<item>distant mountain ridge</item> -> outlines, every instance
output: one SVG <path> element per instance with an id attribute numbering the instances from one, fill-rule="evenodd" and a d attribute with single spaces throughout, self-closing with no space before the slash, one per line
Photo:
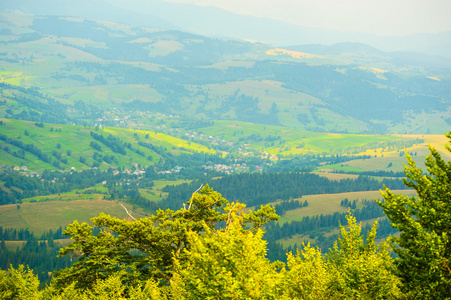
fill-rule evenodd
<path id="1" fill-rule="evenodd" d="M 40 15 L 53 15 L 76 16 L 123 23 L 131 25 L 181 30 L 214 37 L 247 39 L 269 43 L 276 46 L 283 46 L 301 44 L 319 44 L 330 45 L 345 42 L 354 42 L 367 44 L 385 51 L 401 51 L 426 53 L 451 58 L 451 31 L 434 34 L 418 34 L 400 37 L 386 37 L 356 32 L 343 32 L 331 30 L 303 27 L 280 21 L 236 14 L 219 8 L 180 3 L 176 3 L 152 0 L 139 2 L 135 1 L 101 0 L 97 1 L 81 0 L 76 2 L 65 0 L 46 0 L 42 1 L 22 0 L 2 3 L 0 7 L 1 11 L 19 10 L 28 13 Z"/>
<path id="2" fill-rule="evenodd" d="M 386 57 L 393 63 L 400 66 L 405 65 L 415 65 L 423 67 L 444 68 L 451 69 L 451 60 L 439 55 L 432 55 L 416 52 L 399 51 L 389 52 L 383 51 L 369 45 L 360 43 L 343 42 L 331 45 L 312 44 L 288 46 L 284 47 L 285 49 L 310 53 L 328 55 L 338 55 L 346 53 L 350 53 L 362 55 L 378 55 Z"/>

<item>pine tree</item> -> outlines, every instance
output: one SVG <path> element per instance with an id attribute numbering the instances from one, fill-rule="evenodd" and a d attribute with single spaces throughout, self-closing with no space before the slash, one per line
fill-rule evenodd
<path id="1" fill-rule="evenodd" d="M 450 237 L 451 231 L 451 161 L 445 162 L 435 148 L 429 146 L 431 155 L 426 158 L 427 175 L 424 175 L 421 169 L 417 168 L 410 155 L 406 154 L 408 163 L 404 170 L 408 179 L 403 181 L 406 186 L 415 189 L 417 197 L 410 197 L 393 194 L 387 187 L 383 195 L 386 202 L 379 202 L 393 227 L 400 231 L 400 236 L 392 239 L 395 246 L 394 251 L 398 254 L 397 265 L 398 274 L 403 280 L 405 290 L 420 298 L 451 299 L 451 241 Z M 445 135 L 451 140 L 451 132 Z M 446 145 L 447 151 L 451 152 L 451 147 Z"/>

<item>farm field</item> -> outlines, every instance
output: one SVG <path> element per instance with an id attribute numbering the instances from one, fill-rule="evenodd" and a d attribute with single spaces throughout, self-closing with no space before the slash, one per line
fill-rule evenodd
<path id="1" fill-rule="evenodd" d="M 38 196 L 30 198 L 23 199 L 22 202 L 25 203 L 29 203 L 51 201 L 61 201 L 82 200 L 94 200 L 101 199 L 105 196 L 102 194 L 95 194 L 97 193 L 89 194 L 81 194 L 70 192 L 66 193 L 64 193 L 48 195 L 44 196 Z"/>
<path id="2" fill-rule="evenodd" d="M 305 216 L 313 217 L 319 215 L 323 215 L 334 214 L 335 212 L 344 213 L 348 211 L 348 208 L 340 205 L 342 200 L 348 199 L 349 201 L 358 200 L 356 207 L 358 209 L 363 207 L 362 200 L 384 199 L 381 195 L 380 191 L 366 191 L 364 192 L 354 192 L 334 194 L 308 195 L 298 199 L 301 201 L 306 201 L 310 204 L 306 207 L 286 211 L 277 222 L 282 226 L 285 223 L 290 223 L 293 221 L 301 221 Z M 316 238 L 311 238 L 310 234 L 295 234 L 295 235 L 277 240 L 285 248 L 289 246 L 300 245 L 304 242 L 311 243 L 317 242 Z M 324 228 L 315 230 L 315 237 L 322 236 L 327 237 L 340 232 L 339 228 Z M 413 190 L 391 190 L 395 194 L 402 194 L 406 196 L 415 196 L 416 192 Z M 360 222 L 361 226 L 372 225 L 377 219 L 371 219 Z M 385 216 L 378 219 L 381 219 L 386 218 Z"/>
<path id="3" fill-rule="evenodd" d="M 25 203 L 21 204 L 19 209 L 17 204 L 6 205 L 0 206 L 0 218 L 3 227 L 19 229 L 25 229 L 27 228 L 37 236 L 51 229 L 55 231 L 61 226 L 64 228 L 76 219 L 79 223 L 86 222 L 90 223 L 90 219 L 97 216 L 101 212 L 123 219 L 130 219 L 120 202 L 100 199 L 92 199 L 84 200 L 58 201 L 50 201 L 31 203 Z M 134 209 L 132 205 L 126 203 L 122 203 L 135 218 L 140 218 L 146 215 L 140 208 Z"/>
<path id="4" fill-rule="evenodd" d="M 311 172 L 318 175 L 322 177 L 328 178 L 330 180 L 335 180 L 350 179 L 354 179 L 358 177 L 360 175 L 352 174 L 333 173 L 323 172 L 319 172 L 315 171 L 317 172 Z"/>
<path id="5" fill-rule="evenodd" d="M 346 212 L 347 208 L 340 205 L 341 201 L 345 199 L 352 201 L 356 199 L 360 200 L 367 199 L 365 200 L 383 199 L 379 191 L 364 191 L 360 192 L 355 192 L 332 194 L 307 195 L 297 200 L 303 201 L 307 201 L 309 205 L 305 207 L 287 211 L 277 222 L 280 224 L 293 221 L 299 221 L 306 216 L 311 216 L 332 214 L 336 212 Z M 415 191 L 411 190 L 394 190 L 391 192 L 411 196 L 415 195 Z M 360 209 L 363 205 L 359 200 L 356 207 Z M 276 202 L 271 204 L 276 204 Z"/>
<path id="6" fill-rule="evenodd" d="M 50 229 L 55 230 L 62 226 L 63 228 L 69 224 L 74 220 L 81 222 L 88 222 L 91 218 L 96 216 L 101 212 L 122 218 L 129 218 L 120 203 L 125 205 L 135 218 L 140 218 L 148 215 L 139 208 L 134 209 L 132 205 L 116 201 L 107 200 L 103 200 L 103 195 L 99 194 L 93 194 L 85 195 L 93 198 L 85 199 L 80 199 L 83 195 L 66 194 L 61 196 L 55 197 L 47 197 L 49 201 L 34 202 L 24 201 L 19 208 L 17 204 L 6 205 L 0 206 L 0 218 L 2 221 L 2 226 L 18 229 L 28 229 L 36 235 L 40 235 L 45 231 Z M 336 212 L 346 212 L 347 208 L 340 205 L 341 201 L 347 199 L 351 201 L 355 199 L 362 200 L 382 199 L 382 197 L 379 191 L 366 191 L 362 192 L 354 192 L 334 194 L 306 195 L 298 200 L 306 201 L 310 204 L 306 207 L 286 211 L 277 222 L 281 224 L 295 220 L 299 221 L 306 216 L 310 216 L 332 214 Z M 167 185 L 180 184 L 186 181 L 156 181 L 152 190 L 155 194 L 153 199 L 148 199 L 154 201 L 158 201 L 160 189 Z M 394 190 L 393 192 L 411 196 L 416 193 L 411 190 Z M 357 208 L 362 206 L 361 201 L 358 201 Z M 279 202 L 273 202 L 272 205 L 276 205 Z M 254 209 L 252 206 L 248 209 Z M 147 198 L 144 193 L 143 197 Z"/>
<path id="7" fill-rule="evenodd" d="M 369 159 L 358 159 L 342 163 L 319 167 L 318 170 L 325 171 L 350 171 L 354 172 L 369 171 L 376 171 L 381 170 L 386 171 L 401 172 L 404 170 L 404 166 L 407 162 L 404 151 L 410 153 L 417 166 L 425 170 L 424 164 L 426 160 L 425 157 L 430 155 L 429 145 L 435 148 L 441 154 L 443 158 L 451 159 L 451 153 L 445 149 L 445 146 L 448 141 L 445 135 L 398 135 L 403 139 L 421 139 L 425 142 L 408 147 L 404 149 L 400 148 L 391 149 L 385 148 L 379 148 L 371 149 L 358 153 L 360 155 L 369 155 L 374 156 Z"/>

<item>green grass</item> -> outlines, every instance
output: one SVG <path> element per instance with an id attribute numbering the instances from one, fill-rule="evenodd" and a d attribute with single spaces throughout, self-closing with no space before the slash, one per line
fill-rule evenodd
<path id="1" fill-rule="evenodd" d="M 329 170 L 349 172 L 376 171 L 380 170 L 384 171 L 403 172 L 404 170 L 404 166 L 407 162 L 406 157 L 400 155 L 392 157 L 381 157 L 366 159 L 358 159 L 346 162 L 321 167 L 317 168 L 324 171 Z M 418 166 L 424 166 L 425 158 L 424 156 L 420 156 L 412 156 L 413 160 L 417 163 Z"/>
<path id="2" fill-rule="evenodd" d="M 107 128 L 96 131 L 96 134 L 102 134 L 105 138 L 110 134 L 121 139 L 123 141 L 131 144 L 133 148 L 138 149 L 145 153 L 145 157 L 139 155 L 133 151 L 126 149 L 126 155 L 115 153 L 109 148 L 97 141 L 90 135 L 90 131 L 95 131 L 93 128 L 85 128 L 80 126 L 45 124 L 43 128 L 37 126 L 32 122 L 0 118 L 6 125 L 0 127 L 0 133 L 12 138 L 20 140 L 25 144 L 33 144 L 54 159 L 51 155 L 52 151 L 56 151 L 61 153 L 62 157 L 69 161 L 66 165 L 60 163 L 64 169 L 76 168 L 77 170 L 89 168 L 94 163 L 93 156 L 94 152 L 99 152 L 90 146 L 90 143 L 94 141 L 101 144 L 103 156 L 107 155 L 109 156 L 114 155 L 118 162 L 112 165 L 130 168 L 133 163 L 137 163 L 142 166 L 147 166 L 152 165 L 159 161 L 160 156 L 149 149 L 138 144 L 139 141 L 147 142 L 153 145 L 162 147 L 173 154 L 195 152 L 201 152 L 214 153 L 214 151 L 209 149 L 205 146 L 194 143 L 190 143 L 184 140 L 160 133 L 145 131 L 120 128 Z M 18 158 L 2 150 L 6 147 L 10 147 L 11 152 L 21 150 L 0 140 L 0 164 L 23 166 L 27 166 L 30 171 L 36 171 L 46 169 L 56 169 L 53 165 L 44 162 L 40 160 L 33 154 L 26 152 L 25 159 Z M 105 162 L 102 162 L 99 168 L 104 169 L 111 166 Z M 80 156 L 87 160 L 86 165 L 79 162 Z M 147 156 L 152 156 L 152 161 L 147 160 Z M 25 136 L 25 130 L 29 132 L 29 136 Z M 57 149 L 57 144 L 61 144 L 61 149 Z M 147 133 L 149 135 L 149 139 L 144 138 Z M 67 153 L 68 150 L 72 152 L 70 156 Z"/>
<path id="3" fill-rule="evenodd" d="M 304 196 L 299 200 L 304 201 L 308 200 L 309 206 L 287 211 L 277 222 L 281 225 L 286 222 L 290 223 L 293 221 L 301 221 L 305 216 L 313 217 L 317 215 L 321 215 L 334 214 L 335 212 L 344 213 L 349 209 L 340 205 L 342 200 L 347 199 L 351 201 L 355 199 L 361 200 L 364 199 L 368 200 L 383 199 L 379 191 L 365 191 L 363 192 L 354 192 L 333 194 L 311 195 Z M 309 238 L 310 232 L 307 234 L 299 234 L 286 238 L 281 239 L 277 241 L 285 247 L 297 245 L 299 246 L 304 242 L 308 242 L 312 243 L 316 240 Z M 339 233 L 339 228 L 323 228 L 311 233 L 316 235 L 323 234 L 326 236 Z M 392 192 L 396 194 L 402 194 L 408 196 L 413 196 L 417 194 L 412 190 L 393 190 Z M 373 224 L 376 219 L 371 219 L 361 222 L 362 226 L 369 224 Z M 363 205 L 360 200 L 357 204 L 357 208 L 362 208 Z M 347 175 L 345 174 L 337 174 L 340 175 Z"/>
<path id="4" fill-rule="evenodd" d="M 90 219 L 97 216 L 101 212 L 123 219 L 129 219 L 125 211 L 118 201 L 111 201 L 99 199 L 95 200 L 54 201 L 31 203 L 24 203 L 20 205 L 20 209 L 17 209 L 17 204 L 0 206 L 0 226 L 18 229 L 28 229 L 39 237 L 44 231 L 51 229 L 55 231 L 61 226 L 64 228 L 75 220 L 79 222 L 89 222 Z M 123 203 L 135 218 L 140 218 L 146 215 L 141 209 L 133 209 L 132 205 Z"/>
<path id="5" fill-rule="evenodd" d="M 168 193 L 166 192 L 162 192 L 163 188 L 169 185 L 177 185 L 185 183 L 189 183 L 192 181 L 188 180 L 169 181 L 165 180 L 156 180 L 158 181 L 154 181 L 154 186 L 150 189 L 139 189 L 141 196 L 149 200 L 150 201 L 159 202 L 167 197 Z"/>
<path id="6" fill-rule="evenodd" d="M 214 126 L 203 128 L 199 131 L 207 135 L 213 135 L 228 141 L 232 141 L 236 143 L 248 144 L 251 149 L 262 151 L 266 151 L 272 154 L 293 155 L 307 153 L 321 154 L 322 153 L 341 153 L 351 147 L 360 147 L 373 143 L 390 141 L 403 140 L 401 137 L 374 135 L 342 134 L 336 134 L 312 132 L 297 129 L 278 126 L 264 125 L 243 122 L 229 121 L 215 121 Z M 246 138 L 252 135 L 259 135 L 264 138 L 271 136 L 280 136 L 280 139 L 273 141 L 261 141 L 257 142 L 247 140 L 239 141 L 240 138 Z M 406 140 L 411 138 L 405 138 Z"/>
<path id="7" fill-rule="evenodd" d="M 11 251 L 14 251 L 19 248 L 22 248 L 26 243 L 26 241 L 5 241 L 6 250 L 7 249 Z"/>
<path id="8" fill-rule="evenodd" d="M 336 212 L 346 212 L 347 208 L 340 205 L 341 201 L 346 198 L 351 201 L 355 199 L 365 199 L 369 200 L 378 199 L 383 199 L 379 191 L 364 191 L 362 192 L 355 192 L 332 194 L 310 195 L 304 196 L 299 200 L 306 201 L 310 204 L 306 207 L 305 207 L 287 211 L 278 221 L 280 225 L 286 222 L 299 221 L 306 216 L 311 216 L 332 214 Z M 404 190 L 396 191 L 395 189 L 394 193 L 400 193 L 406 195 L 413 195 L 416 193 L 412 190 Z M 359 201 L 357 208 L 363 207 Z"/>
<path id="9" fill-rule="evenodd" d="M 79 194 L 73 193 L 67 192 L 69 193 L 53 194 L 54 195 L 39 196 L 28 198 L 22 200 L 23 203 L 37 202 L 44 201 L 60 201 L 81 200 L 93 200 L 102 199 L 104 195 L 102 194 Z"/>
<path id="10" fill-rule="evenodd" d="M 330 179 L 328 180 L 333 180 L 352 179 L 356 179 L 358 176 L 359 175 L 349 174 L 334 173 L 322 172 L 312 172 L 312 173 Z"/>

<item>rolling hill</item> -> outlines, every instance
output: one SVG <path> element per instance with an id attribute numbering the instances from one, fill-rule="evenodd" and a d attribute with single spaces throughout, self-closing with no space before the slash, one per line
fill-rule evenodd
<path id="1" fill-rule="evenodd" d="M 41 171 L 45 169 L 60 169 L 67 170 L 73 168 L 77 170 L 88 169 L 94 167 L 105 169 L 110 167 L 131 168 L 133 164 L 144 168 L 158 164 L 163 165 L 168 156 L 173 157 L 183 153 L 188 154 L 195 152 L 214 154 L 214 151 L 202 145 L 193 143 L 160 133 L 146 131 L 115 128 L 87 128 L 80 126 L 37 123 L 7 119 L 1 119 L 2 123 L 0 130 L 0 142 L 1 152 L 0 165 L 27 166 L 28 171 Z"/>
<path id="2" fill-rule="evenodd" d="M 173 114 L 199 119 L 247 121 L 260 124 L 279 125 L 313 131 L 376 133 L 440 133 L 449 126 L 450 73 L 443 69 L 419 68 L 413 65 L 403 65 L 401 69 L 388 55 L 362 54 L 362 47 L 358 48 L 356 55 L 340 54 L 298 55 L 285 51 L 275 51 L 271 45 L 233 40 L 214 39 L 179 31 L 134 27 L 128 25 L 77 18 L 51 16 L 47 17 L 2 14 L 1 74 L 2 82 L 17 86 L 33 88 L 43 95 L 65 104 L 92 106 L 98 111 L 107 108 L 128 108 Z M 4 93 L 3 98 L 10 98 L 12 92 Z M 7 100 L 6 109 L 13 109 Z"/>

